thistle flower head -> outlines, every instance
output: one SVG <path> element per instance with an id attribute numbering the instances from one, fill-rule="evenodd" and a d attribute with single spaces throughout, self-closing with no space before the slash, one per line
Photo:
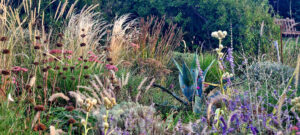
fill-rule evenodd
<path id="1" fill-rule="evenodd" d="M 220 40 L 221 40 L 227 36 L 227 31 L 223 31 L 219 30 L 219 31 L 212 32 L 211 36 Z"/>

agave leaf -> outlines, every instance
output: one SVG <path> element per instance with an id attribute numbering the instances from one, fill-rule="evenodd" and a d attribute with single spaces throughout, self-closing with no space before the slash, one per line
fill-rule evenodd
<path id="1" fill-rule="evenodd" d="M 205 80 L 206 75 L 208 71 L 211 67 L 213 64 L 215 60 L 213 60 L 210 64 L 205 70 L 202 75 L 202 76 L 199 77 L 198 82 L 197 82 L 199 87 L 197 92 L 199 93 L 197 93 L 200 98 L 202 96 L 203 88 L 203 83 Z"/>
<path id="2" fill-rule="evenodd" d="M 198 58 L 197 53 L 195 53 L 193 61 L 191 65 L 191 72 L 193 79 L 194 82 L 197 82 L 197 79 L 199 74 L 199 70 L 197 64 Z"/>
<path id="3" fill-rule="evenodd" d="M 174 58 L 172 58 L 172 59 L 174 63 L 178 69 L 181 75 L 182 73 L 182 68 Z"/>
<path id="4" fill-rule="evenodd" d="M 192 86 L 194 82 L 190 69 L 188 68 L 185 62 L 183 62 L 182 77 L 183 81 L 186 86 Z"/>
<path id="5" fill-rule="evenodd" d="M 197 114 L 201 113 L 201 108 L 202 104 L 201 103 L 201 98 L 199 96 L 195 96 L 195 102 L 193 108 L 193 112 Z"/>

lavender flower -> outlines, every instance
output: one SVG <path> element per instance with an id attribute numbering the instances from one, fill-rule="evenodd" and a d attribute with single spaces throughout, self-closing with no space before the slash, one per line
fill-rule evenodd
<path id="1" fill-rule="evenodd" d="M 234 73 L 234 67 L 235 67 L 233 53 L 233 48 L 228 48 L 227 53 L 228 51 L 228 54 L 226 58 L 226 59 L 230 64 L 230 68 L 231 66 L 232 73 Z"/>

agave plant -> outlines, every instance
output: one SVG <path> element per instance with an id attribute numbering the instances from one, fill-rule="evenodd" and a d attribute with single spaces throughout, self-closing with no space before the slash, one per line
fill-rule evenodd
<path id="1" fill-rule="evenodd" d="M 194 112 L 199 113 L 199 110 L 201 106 L 201 99 L 203 91 L 204 85 L 203 83 L 205 79 L 207 72 L 210 68 L 214 62 L 213 60 L 208 67 L 203 71 L 201 70 L 200 65 L 198 59 L 197 53 L 195 53 L 193 61 L 190 67 L 190 69 L 184 61 L 181 67 L 175 59 L 173 59 L 173 60 L 175 64 L 179 71 L 179 79 L 180 87 L 184 96 L 186 97 L 189 102 L 192 102 L 195 98 L 195 103 L 193 109 Z"/>

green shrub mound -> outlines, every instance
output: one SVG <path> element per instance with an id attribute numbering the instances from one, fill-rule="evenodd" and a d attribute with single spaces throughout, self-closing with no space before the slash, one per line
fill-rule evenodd
<path id="1" fill-rule="evenodd" d="M 280 84 L 282 83 L 287 84 L 294 71 L 294 69 L 286 65 L 281 64 L 283 63 L 272 62 L 266 61 L 267 62 L 262 62 L 256 63 L 250 66 L 249 71 L 249 75 L 253 77 L 256 80 L 254 81 L 259 81 L 264 82 L 266 79 L 273 80 L 269 83 Z"/>

